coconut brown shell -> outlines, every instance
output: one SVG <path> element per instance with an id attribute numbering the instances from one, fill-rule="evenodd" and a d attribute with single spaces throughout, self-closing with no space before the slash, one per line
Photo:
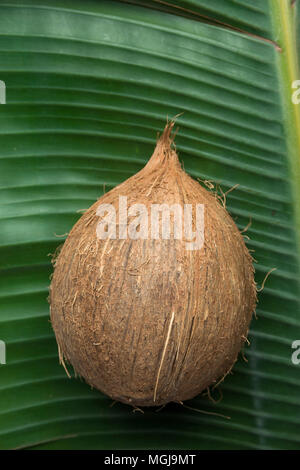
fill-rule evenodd
<path id="1" fill-rule="evenodd" d="M 256 292 L 252 259 L 245 245 L 243 238 L 231 217 L 215 195 L 203 187 L 183 171 L 171 141 L 172 123 L 167 125 L 150 160 L 142 170 L 103 196 L 86 211 L 70 232 L 56 261 L 50 291 L 51 319 L 59 348 L 60 360 L 66 359 L 88 383 L 116 400 L 138 406 L 153 406 L 190 399 L 226 374 L 232 367 L 247 336 L 249 325 L 256 302 Z M 172 231 L 170 239 L 99 239 L 96 232 L 100 217 L 95 213 L 100 204 L 107 203 L 113 204 L 118 215 L 119 195 L 128 197 L 128 206 L 141 202 L 150 210 L 152 204 L 204 204 L 204 246 L 197 250 L 186 250 L 186 240 L 175 239 Z"/>

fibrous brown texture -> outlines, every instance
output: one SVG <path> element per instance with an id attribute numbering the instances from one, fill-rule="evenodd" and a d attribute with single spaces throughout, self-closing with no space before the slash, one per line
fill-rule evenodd
<path id="1" fill-rule="evenodd" d="M 50 291 L 51 318 L 59 348 L 61 361 L 64 357 L 88 383 L 116 400 L 139 406 L 161 405 L 171 401 L 182 401 L 193 397 L 221 377 L 232 367 L 247 336 L 249 324 L 256 304 L 256 292 L 252 261 L 241 234 L 226 210 L 213 193 L 208 191 L 184 172 L 172 145 L 171 132 L 173 123 L 167 125 L 148 164 L 138 173 L 100 198 L 81 218 L 72 229 L 56 261 Z M 185 239 L 175 239 L 172 229 L 170 239 L 133 239 L 129 238 L 101 239 L 97 235 L 97 226 L 101 218 L 96 213 L 100 204 L 113 204 L 118 215 L 119 195 L 127 197 L 128 207 L 137 203 L 144 204 L 151 213 L 151 204 L 204 204 L 204 247 L 188 251 Z M 193 213 L 193 228 L 196 221 Z"/>

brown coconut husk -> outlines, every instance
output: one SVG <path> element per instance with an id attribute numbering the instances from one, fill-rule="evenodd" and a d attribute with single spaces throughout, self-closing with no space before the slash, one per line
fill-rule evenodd
<path id="1" fill-rule="evenodd" d="M 256 303 L 256 290 L 252 260 L 242 235 L 224 207 L 213 194 L 184 172 L 179 162 L 171 137 L 174 121 L 167 124 L 151 158 L 142 170 L 103 196 L 85 212 L 70 232 L 56 261 L 50 292 L 51 318 L 60 352 L 60 361 L 64 366 L 64 359 L 72 364 L 77 374 L 83 377 L 88 383 L 116 400 L 136 406 L 161 406 L 171 401 L 180 402 L 193 397 L 225 375 L 232 367 L 247 336 L 249 325 Z M 100 217 L 96 214 L 99 204 L 110 203 L 117 208 L 119 195 L 127 196 L 129 206 L 138 202 L 143 204 L 150 210 L 152 204 L 204 204 L 205 228 L 204 246 L 199 250 L 187 251 L 184 239 L 176 240 L 172 231 L 170 240 L 98 239 L 96 230 Z"/>

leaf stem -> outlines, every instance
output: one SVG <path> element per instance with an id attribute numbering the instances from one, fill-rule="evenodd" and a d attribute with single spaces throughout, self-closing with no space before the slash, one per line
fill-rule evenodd
<path id="1" fill-rule="evenodd" d="M 294 81 L 300 78 L 297 56 L 296 42 L 295 7 L 290 0 L 269 0 L 270 9 L 272 17 L 276 41 L 280 45 L 282 52 L 277 52 L 279 77 L 281 90 L 284 128 L 287 139 L 287 153 L 291 183 L 291 187 L 294 209 L 294 214 L 296 226 L 296 242 L 298 246 L 298 254 L 300 259 L 300 117 L 299 108 L 300 104 L 294 104 L 292 100 L 292 95 L 294 91 L 292 87 Z"/>

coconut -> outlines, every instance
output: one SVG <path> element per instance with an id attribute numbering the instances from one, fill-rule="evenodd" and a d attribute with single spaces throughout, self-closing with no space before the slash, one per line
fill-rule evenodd
<path id="1" fill-rule="evenodd" d="M 156 406 L 190 399 L 224 376 L 232 367 L 247 337 L 249 325 L 256 302 L 256 291 L 252 259 L 237 227 L 217 196 L 189 176 L 180 165 L 171 134 L 174 122 L 167 124 L 148 163 L 142 170 L 104 195 L 87 210 L 71 230 L 56 260 L 50 291 L 51 319 L 58 345 L 60 361 L 72 364 L 76 374 L 84 378 L 87 383 L 103 392 L 115 400 L 136 406 Z"/>

